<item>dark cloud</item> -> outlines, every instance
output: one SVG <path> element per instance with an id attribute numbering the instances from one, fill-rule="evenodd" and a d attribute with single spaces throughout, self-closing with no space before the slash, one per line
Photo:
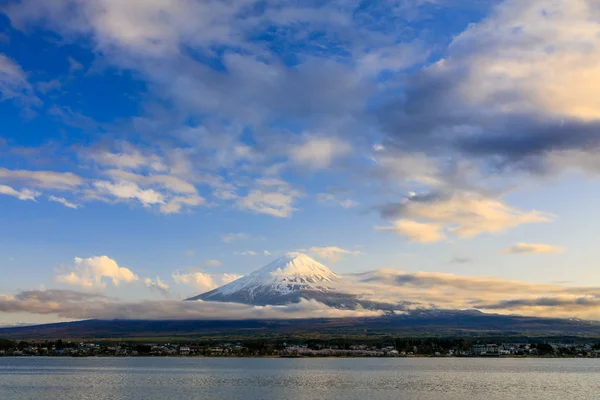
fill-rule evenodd
<path id="1" fill-rule="evenodd" d="M 529 307 L 560 308 L 573 307 L 582 308 L 596 308 L 600 307 L 600 298 L 581 297 L 571 298 L 560 298 L 540 297 L 542 298 L 530 299 L 519 299 L 502 301 L 494 304 L 478 303 L 480 304 L 475 303 L 474 306 L 481 309 L 498 310 L 517 309 Z"/>
<path id="2" fill-rule="evenodd" d="M 461 257 L 455 256 L 457 257 L 453 257 L 450 261 L 451 264 L 464 264 L 472 262 L 472 259 L 471 259 L 467 257 Z"/>

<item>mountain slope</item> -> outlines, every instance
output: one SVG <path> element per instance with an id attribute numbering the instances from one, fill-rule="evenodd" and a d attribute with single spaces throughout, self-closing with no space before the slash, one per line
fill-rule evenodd
<path id="1" fill-rule="evenodd" d="M 187 299 L 188 300 L 198 300 L 224 302 L 232 302 L 256 305 L 280 305 L 299 302 L 301 298 L 314 299 L 331 307 L 344 308 L 355 308 L 359 306 L 366 306 L 371 308 L 371 303 L 358 300 L 356 296 L 344 293 L 337 289 L 343 282 L 342 278 L 324 265 L 303 254 L 291 253 L 250 274 L 228 284 L 203 294 Z"/>
<path id="2" fill-rule="evenodd" d="M 91 320 L 43 325 L 6 328 L 0 328 L 0 337 L 19 340 L 23 339 L 118 338 L 180 337 L 184 338 L 213 337 L 266 337 L 283 335 L 293 337 L 310 335 L 339 337 L 349 335 L 368 336 L 387 335 L 414 336 L 459 336 L 463 337 L 476 336 L 569 336 L 600 337 L 600 323 L 589 321 L 513 316 L 455 311 L 444 311 L 430 312 L 426 311 L 412 314 L 369 318 L 355 318 L 272 320 L 189 320 Z"/>

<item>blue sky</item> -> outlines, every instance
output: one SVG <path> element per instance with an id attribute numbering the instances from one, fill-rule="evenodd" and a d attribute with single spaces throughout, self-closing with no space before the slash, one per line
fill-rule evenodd
<path id="1" fill-rule="evenodd" d="M 597 221 L 600 123 L 600 7 L 587 0 L 475 1 L 424 0 L 366 1 L 277 1 L 7 0 L 0 7 L 0 271 L 10 279 L 0 280 L 0 295 L 12 302 L 27 291 L 62 290 L 105 295 L 125 301 L 177 300 L 210 289 L 245 274 L 290 251 L 303 251 L 343 274 L 380 269 L 420 273 L 461 275 L 475 280 L 486 277 L 536 286 L 530 296 L 549 296 L 543 285 L 583 288 L 564 301 L 590 300 L 595 305 L 560 309 L 559 314 L 598 318 Z M 74 317 L 20 307 L 0 314 L 0 322 L 42 321 Z M 556 307 L 532 306 L 502 311 L 557 315 Z"/>

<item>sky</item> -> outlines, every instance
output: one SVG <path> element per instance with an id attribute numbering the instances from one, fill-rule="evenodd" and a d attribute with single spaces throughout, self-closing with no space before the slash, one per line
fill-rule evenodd
<path id="1" fill-rule="evenodd" d="M 600 319 L 599 225 L 600 123 L 600 3 L 594 0 L 362 0 L 315 1 L 275 0 L 0 0 L 0 274 L 0 325 L 139 314 L 148 317 L 214 315 L 215 310 L 191 311 L 180 300 L 232 281 L 289 252 L 304 252 L 349 277 L 373 270 L 369 285 L 357 278 L 357 292 L 408 298 L 438 307 L 478 308 L 484 311 Z M 336 315 L 340 312 L 309 302 L 290 310 L 251 310 L 257 314 Z M 217 313 L 235 316 L 249 311 L 231 308 Z M 84 301 L 94 313 L 80 313 Z"/>

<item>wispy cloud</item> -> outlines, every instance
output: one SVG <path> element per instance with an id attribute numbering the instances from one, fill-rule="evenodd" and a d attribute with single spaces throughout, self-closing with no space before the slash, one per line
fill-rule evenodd
<path id="1" fill-rule="evenodd" d="M 48 197 L 49 201 L 58 203 L 63 205 L 68 208 L 74 209 L 78 209 L 79 207 L 78 205 L 73 203 L 62 197 L 59 197 L 52 195 Z"/>
<path id="2" fill-rule="evenodd" d="M 443 227 L 438 224 L 418 223 L 420 222 L 405 219 L 395 220 L 392 226 L 376 226 L 374 230 L 392 232 L 406 237 L 410 241 L 421 243 L 431 243 L 441 241 L 446 237 L 443 231 Z"/>
<path id="3" fill-rule="evenodd" d="M 238 232 L 240 233 L 229 233 L 222 236 L 221 235 L 221 240 L 226 243 L 231 243 L 238 240 L 243 240 L 248 239 L 251 237 L 250 236 L 242 232 Z"/>
<path id="4" fill-rule="evenodd" d="M 564 248 L 545 244 L 518 243 L 514 245 L 506 248 L 502 251 L 507 254 L 536 254 L 551 253 L 558 254 L 564 252 Z"/>
<path id="5" fill-rule="evenodd" d="M 16 197 L 17 199 L 25 201 L 27 200 L 34 201 L 36 200 L 37 193 L 30 189 L 25 189 L 17 190 L 9 186 L 5 185 L 0 185 L 0 194 Z"/>
<path id="6" fill-rule="evenodd" d="M 356 250 L 349 250 L 345 249 L 335 246 L 330 246 L 326 247 L 313 247 L 306 249 L 302 249 L 296 250 L 301 253 L 306 253 L 328 261 L 332 263 L 336 263 L 341 260 L 342 256 L 349 256 L 364 255 L 364 253 L 360 251 Z"/>
<path id="7" fill-rule="evenodd" d="M 245 256 L 254 256 L 258 255 L 258 253 L 254 251 L 243 251 L 241 252 L 237 252 L 233 253 L 236 255 Z"/>

